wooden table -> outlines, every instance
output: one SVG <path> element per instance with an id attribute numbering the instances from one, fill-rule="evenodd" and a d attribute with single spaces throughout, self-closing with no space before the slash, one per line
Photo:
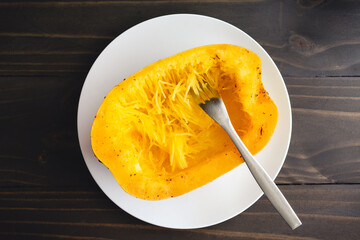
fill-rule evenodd
<path id="1" fill-rule="evenodd" d="M 188 0 L 176 1 L 68 1 L 56 2 L 51 0 L 38 2 L 17 1 L 0 3 L 0 225 L 0 239 L 223 239 L 360 239 L 360 1 L 323 1 L 319 0 L 277 1 L 268 0 L 252 1 L 213 0 L 201 1 Z M 276 182 L 303 221 L 303 226 L 292 232 L 264 197 L 243 213 L 226 222 L 208 228 L 189 230 L 175 230 L 156 227 L 136 219 L 123 211 L 110 201 L 94 182 L 84 163 L 77 139 L 76 118 L 79 95 L 88 70 L 100 52 L 119 34 L 136 24 L 154 17 L 173 13 L 191 13 L 207 15 L 227 21 L 245 31 L 261 44 L 275 61 L 284 77 L 291 98 L 293 118 L 293 133 L 288 156 Z"/>

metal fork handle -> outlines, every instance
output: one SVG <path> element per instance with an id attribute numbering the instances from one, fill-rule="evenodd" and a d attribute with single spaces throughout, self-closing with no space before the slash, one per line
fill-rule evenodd
<path id="1" fill-rule="evenodd" d="M 228 121 L 224 121 L 221 125 L 227 133 L 241 154 L 251 172 L 258 184 L 272 204 L 293 230 L 300 226 L 302 224 L 300 220 L 284 196 L 276 185 L 267 173 L 263 168 L 252 155 L 246 147 L 240 138 L 237 134 L 229 119 Z"/>

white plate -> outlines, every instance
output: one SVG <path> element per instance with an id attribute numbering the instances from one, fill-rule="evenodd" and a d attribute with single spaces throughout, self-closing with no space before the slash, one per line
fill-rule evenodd
<path id="1" fill-rule="evenodd" d="M 124 192 L 118 184 L 108 169 L 95 158 L 91 148 L 90 137 L 91 126 L 95 115 L 105 95 L 122 80 L 146 66 L 160 59 L 168 57 L 185 50 L 204 45 L 225 43 L 238 45 L 254 51 L 262 60 L 262 76 L 265 87 L 277 105 L 279 112 L 279 120 L 274 134 L 269 143 L 256 157 L 274 180 L 282 166 L 286 156 L 290 140 L 292 122 L 290 103 L 287 91 L 280 73 L 271 58 L 258 43 L 241 30 L 225 22 L 205 16 L 188 14 L 177 14 L 154 18 L 139 24 L 124 32 L 109 44 L 96 60 L 89 72 L 83 87 L 80 98 L 78 112 L 78 131 L 80 144 L 83 156 L 90 172 L 97 183 L 107 196 L 122 209 L 132 215 L 142 220 L 155 225 L 172 228 L 198 228 L 217 224 L 233 217 L 244 211 L 258 200 L 263 193 L 244 164 L 206 185 L 182 196 L 159 201 L 148 201 L 135 198 Z"/>

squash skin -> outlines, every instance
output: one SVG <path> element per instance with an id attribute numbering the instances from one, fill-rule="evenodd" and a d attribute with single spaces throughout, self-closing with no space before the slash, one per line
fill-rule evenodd
<path id="1" fill-rule="evenodd" d="M 231 120 L 239 135 L 252 154 L 259 152 L 269 141 L 275 129 L 278 115 L 277 108 L 263 87 L 261 80 L 261 60 L 257 55 L 244 48 L 232 45 L 220 44 L 194 48 L 159 61 L 148 66 L 124 80 L 109 92 L 98 111 L 91 130 L 91 142 L 94 153 L 99 160 L 108 167 L 121 187 L 128 193 L 138 198 L 149 200 L 159 200 L 178 196 L 193 190 L 210 182 L 241 164 L 243 161 L 235 146 L 223 130 L 199 108 L 193 108 L 193 114 L 198 116 L 211 125 L 212 139 L 215 143 L 209 146 L 209 154 L 201 154 L 202 158 L 190 161 L 188 167 L 157 171 L 156 169 L 149 167 L 146 157 L 140 156 L 141 149 L 137 148 L 137 143 L 143 141 L 143 136 L 133 133 L 131 124 L 124 124 L 127 120 L 122 118 L 121 114 L 118 110 L 119 106 L 128 98 L 134 99 L 138 94 L 134 85 L 146 88 L 149 79 L 147 76 L 161 75 L 175 66 L 180 71 L 190 65 L 201 65 L 205 70 L 207 66 L 221 65 L 229 62 L 239 69 L 235 76 L 225 79 L 226 85 L 221 85 L 222 79 L 218 80 L 220 84 L 216 86 L 227 107 Z M 212 150 L 218 147 L 218 151 Z"/>

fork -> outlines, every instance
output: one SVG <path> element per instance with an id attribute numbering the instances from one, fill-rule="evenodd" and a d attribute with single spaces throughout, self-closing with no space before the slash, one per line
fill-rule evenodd
<path id="1" fill-rule="evenodd" d="M 291 228 L 293 230 L 300 226 L 302 223 L 286 199 L 279 189 L 264 169 L 252 155 L 237 134 L 231 122 L 224 103 L 217 91 L 207 84 L 203 85 L 202 94 L 194 97 L 195 100 L 204 111 L 225 130 L 241 154 L 250 171 L 260 187 L 275 208 Z"/>

